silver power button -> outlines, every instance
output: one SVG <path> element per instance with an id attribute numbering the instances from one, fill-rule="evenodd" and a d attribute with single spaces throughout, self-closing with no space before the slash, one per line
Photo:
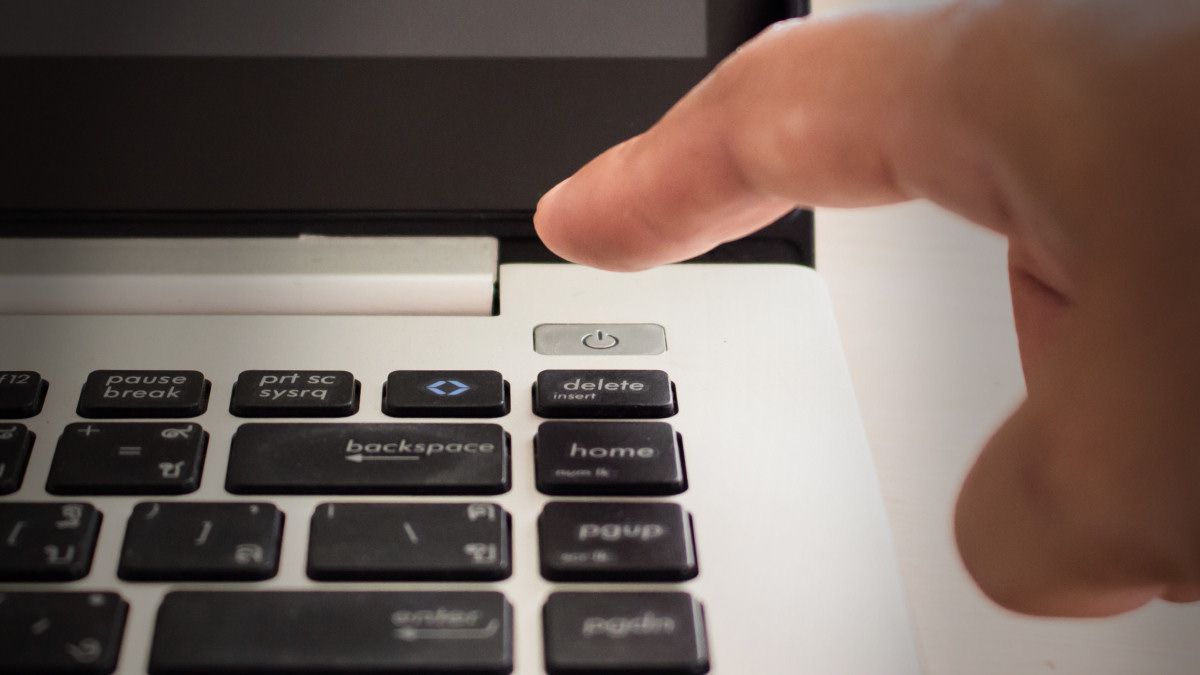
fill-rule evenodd
<path id="1" fill-rule="evenodd" d="M 667 349 L 665 329 L 659 324 L 542 324 L 534 328 L 534 347 L 536 352 L 547 355 L 576 355 L 595 354 L 618 355 L 655 355 L 664 353 Z"/>
<path id="2" fill-rule="evenodd" d="M 590 349 L 599 350 L 605 350 L 617 347 L 620 343 L 619 339 L 612 335 L 601 330 L 594 331 L 594 333 L 590 332 L 583 336 L 581 340 L 582 344 Z"/>

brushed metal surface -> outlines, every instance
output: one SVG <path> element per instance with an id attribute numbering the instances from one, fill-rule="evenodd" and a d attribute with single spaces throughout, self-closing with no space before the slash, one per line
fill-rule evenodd
<path id="1" fill-rule="evenodd" d="M 156 609 L 164 593 L 175 588 L 238 590 L 280 589 L 499 590 L 515 605 L 516 675 L 542 674 L 541 609 L 549 593 L 556 590 L 688 590 L 705 605 L 715 675 L 917 675 L 920 667 L 882 499 L 824 286 L 812 270 L 788 265 L 675 266 L 633 275 L 612 274 L 566 265 L 501 265 L 501 315 L 461 317 L 213 316 L 4 316 L 4 367 L 38 370 L 51 383 L 45 409 L 26 423 L 38 436 L 21 490 L 2 500 L 54 500 L 43 490 L 56 439 L 74 415 L 80 386 L 90 370 L 106 368 L 198 369 L 213 383 L 208 411 L 195 420 L 211 435 L 200 490 L 169 500 L 234 500 L 223 488 L 231 436 L 242 421 L 226 412 L 237 375 L 246 369 L 339 369 L 351 371 L 363 384 L 360 412 L 345 422 L 389 421 L 381 412 L 382 383 L 391 370 L 431 368 L 498 369 L 512 383 L 512 413 L 497 421 L 513 436 L 512 491 L 491 499 L 513 516 L 513 576 L 497 583 L 321 583 L 305 575 L 309 517 L 325 496 L 237 497 L 276 504 L 286 515 L 279 575 L 269 581 L 246 583 L 127 583 L 116 578 L 121 538 L 136 497 L 86 498 L 105 514 L 91 575 L 80 581 L 62 584 L 1 584 L 0 590 L 117 590 L 131 605 L 118 674 L 144 673 Z M 547 322 L 589 323 L 600 317 L 615 323 L 656 322 L 672 335 L 671 351 L 657 356 L 628 356 L 620 367 L 666 370 L 677 386 L 681 411 L 671 421 L 684 440 L 690 490 L 668 499 L 693 513 L 700 576 L 684 584 L 571 584 L 546 582 L 538 573 L 536 520 L 548 497 L 535 491 L 533 441 L 538 425 L 529 391 L 539 371 L 551 368 L 612 368 L 614 359 L 601 355 L 550 358 L 529 349 L 532 327 Z M 421 503 L 461 502 L 462 498 L 338 497 L 339 501 Z"/>

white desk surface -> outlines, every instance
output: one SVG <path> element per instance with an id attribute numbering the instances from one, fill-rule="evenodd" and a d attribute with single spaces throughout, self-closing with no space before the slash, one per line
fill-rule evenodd
<path id="1" fill-rule="evenodd" d="M 1005 240 L 924 203 L 879 209 L 817 212 L 817 267 L 830 286 L 848 361 L 875 456 L 927 675 L 1039 675 L 1049 673 L 1079 675 L 1197 675 L 1200 671 L 1200 605 L 1181 606 L 1158 603 L 1121 618 L 1092 621 L 1058 621 L 1020 617 L 994 607 L 978 592 L 960 564 L 952 537 L 953 505 L 961 482 L 985 440 L 1024 395 L 1006 277 Z M 930 4 L 929 0 L 813 0 L 814 12 L 891 5 Z"/>
<path id="2" fill-rule="evenodd" d="M 1004 240 L 925 204 L 880 209 L 817 212 L 817 267 L 830 286 L 849 364 L 878 469 L 927 675 L 1039 675 L 1047 673 L 1081 675 L 1195 675 L 1200 672 L 1200 605 L 1178 606 L 1160 603 L 1122 618 L 1096 621 L 1052 621 L 1019 617 L 992 606 L 975 588 L 959 562 L 950 529 L 957 488 L 981 446 L 1024 393 L 1009 303 Z"/>

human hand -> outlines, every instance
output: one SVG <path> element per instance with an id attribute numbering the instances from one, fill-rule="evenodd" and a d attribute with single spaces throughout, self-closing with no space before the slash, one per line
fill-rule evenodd
<path id="1" fill-rule="evenodd" d="M 534 223 L 547 246 L 568 259 L 610 269 L 635 270 L 691 257 L 759 228 L 797 205 L 853 207 L 927 198 L 1008 237 L 1014 313 L 1028 388 L 1028 399 L 989 441 L 965 483 L 956 512 L 957 539 L 967 568 L 990 598 L 1027 614 L 1102 616 L 1128 611 L 1156 599 L 1200 601 L 1200 222 L 1200 5 L 1191 0 L 981 0 L 932 9 L 785 22 L 770 29 L 728 59 L 649 131 L 606 152 L 542 198 Z"/>

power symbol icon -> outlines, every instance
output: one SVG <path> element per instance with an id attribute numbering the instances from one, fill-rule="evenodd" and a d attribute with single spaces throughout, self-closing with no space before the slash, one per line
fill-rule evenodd
<path id="1" fill-rule="evenodd" d="M 614 336 L 598 329 L 596 332 L 584 335 L 582 339 L 582 344 L 590 349 L 603 350 L 614 348 L 619 344 L 619 340 Z"/>

